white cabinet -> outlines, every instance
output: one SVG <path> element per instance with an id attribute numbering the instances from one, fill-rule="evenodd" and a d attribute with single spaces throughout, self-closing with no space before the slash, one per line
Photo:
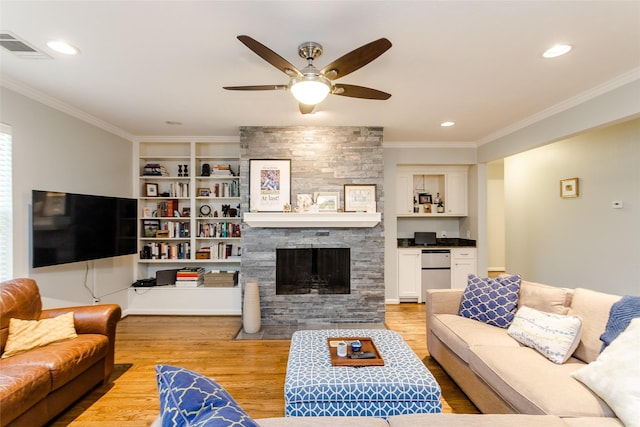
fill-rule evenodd
<path id="1" fill-rule="evenodd" d="M 467 182 L 468 172 L 467 166 L 400 166 L 396 172 L 396 212 L 399 217 L 428 217 L 451 216 L 459 217 L 468 215 L 468 186 Z M 444 207 L 443 211 L 439 212 L 437 202 L 438 195 L 443 202 Z M 414 209 L 414 199 L 419 202 L 417 213 Z"/>
<path id="2" fill-rule="evenodd" d="M 398 273 L 397 277 L 398 283 L 398 293 L 400 301 L 413 301 L 422 302 L 421 287 L 421 249 L 397 249 L 398 259 Z"/>
<path id="3" fill-rule="evenodd" d="M 451 287 L 454 289 L 463 289 L 466 287 L 469 274 L 476 274 L 476 248 L 451 248 Z"/>
<path id="4" fill-rule="evenodd" d="M 468 205 L 467 176 L 467 172 L 450 172 L 445 175 L 446 200 L 445 201 L 445 210 L 447 215 L 462 216 L 466 216 L 468 213 Z"/>
<path id="5" fill-rule="evenodd" d="M 396 211 L 398 215 L 412 215 L 414 206 L 413 201 L 413 191 L 412 176 L 408 173 L 398 173 L 396 180 Z"/>

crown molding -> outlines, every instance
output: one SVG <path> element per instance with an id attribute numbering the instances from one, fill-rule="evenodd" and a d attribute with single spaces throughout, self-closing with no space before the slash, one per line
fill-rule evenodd
<path id="1" fill-rule="evenodd" d="M 0 86 L 4 87 L 66 114 L 113 134 L 130 141 L 134 141 L 134 136 L 128 132 L 107 122 L 63 102 L 43 92 L 37 90 L 23 83 L 8 77 L 4 75 L 0 75 Z"/>
<path id="2" fill-rule="evenodd" d="M 567 110 L 584 103 L 592 99 L 640 79 L 640 67 L 632 70 L 591 89 L 557 104 L 542 111 L 504 128 L 477 141 L 478 147 L 510 134 Z"/>
<path id="3" fill-rule="evenodd" d="M 404 142 L 383 142 L 382 147 L 391 149 L 398 148 L 477 148 L 477 144 L 475 142 L 455 141 L 413 141 L 415 142 L 408 141 Z"/>
<path id="4" fill-rule="evenodd" d="M 191 142 L 222 143 L 237 144 L 240 142 L 240 138 L 237 134 L 232 136 L 142 136 L 134 137 L 134 141 L 139 142 Z"/>

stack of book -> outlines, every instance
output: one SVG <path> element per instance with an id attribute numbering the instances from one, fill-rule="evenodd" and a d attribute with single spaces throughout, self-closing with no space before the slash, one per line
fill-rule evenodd
<path id="1" fill-rule="evenodd" d="M 187 267 L 181 269 L 177 271 L 176 276 L 176 287 L 196 287 L 203 286 L 204 280 L 205 271 L 203 267 Z"/>
<path id="2" fill-rule="evenodd" d="M 143 175 L 146 176 L 169 176 L 168 172 L 165 167 L 159 164 L 155 163 L 148 163 L 144 165 L 143 171 Z"/>
<path id="3" fill-rule="evenodd" d="M 212 175 L 216 175 L 231 176 L 234 174 L 231 170 L 231 166 L 229 165 L 214 165 L 212 169 Z"/>

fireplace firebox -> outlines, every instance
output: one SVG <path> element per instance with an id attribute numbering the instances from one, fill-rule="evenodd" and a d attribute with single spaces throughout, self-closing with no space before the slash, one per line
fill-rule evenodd
<path id="1" fill-rule="evenodd" d="M 350 294 L 350 248 L 285 248 L 276 250 L 276 295 L 309 294 Z"/>

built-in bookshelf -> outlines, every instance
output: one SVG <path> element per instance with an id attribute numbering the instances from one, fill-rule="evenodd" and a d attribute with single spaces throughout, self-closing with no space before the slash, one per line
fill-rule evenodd
<path id="1" fill-rule="evenodd" d="M 138 278 L 154 277 L 157 270 L 182 268 L 188 266 L 203 266 L 207 270 L 238 271 L 240 267 L 241 216 L 240 207 L 239 142 L 226 139 L 208 138 L 204 140 L 142 140 L 138 142 L 138 173 L 137 177 L 139 197 Z M 227 314 L 239 311 L 239 291 L 211 288 L 200 288 L 202 293 L 225 295 L 220 310 L 198 312 Z M 146 291 L 138 289 L 130 291 L 130 297 L 140 302 L 154 300 L 164 293 L 155 288 Z M 191 312 L 175 304 L 161 309 L 161 312 Z M 158 303 L 154 303 L 137 310 L 141 313 L 155 312 Z M 183 292 L 188 298 L 209 298 L 190 291 Z M 221 302 L 210 301 L 214 305 Z M 151 293 L 157 296 L 151 299 Z M 132 310 L 136 312 L 136 303 Z"/>

